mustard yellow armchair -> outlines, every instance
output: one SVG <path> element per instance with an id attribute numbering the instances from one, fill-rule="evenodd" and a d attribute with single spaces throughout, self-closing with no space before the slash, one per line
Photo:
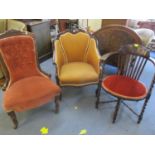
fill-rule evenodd
<path id="1" fill-rule="evenodd" d="M 95 39 L 91 37 L 87 32 L 81 31 L 73 32 L 67 31 L 67 32 L 60 34 L 54 44 L 55 48 L 54 57 L 54 61 L 56 65 L 56 75 L 57 83 L 61 86 L 81 86 L 98 83 L 100 70 L 100 56 L 97 48 Z"/>

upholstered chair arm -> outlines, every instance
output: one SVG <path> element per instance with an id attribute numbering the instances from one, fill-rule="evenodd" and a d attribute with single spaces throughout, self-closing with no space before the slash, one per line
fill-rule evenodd
<path id="1" fill-rule="evenodd" d="M 100 73 L 100 58 L 101 58 L 96 45 L 95 39 L 92 38 L 90 41 L 87 53 L 87 62 L 93 66 L 97 73 Z"/>
<path id="2" fill-rule="evenodd" d="M 55 47 L 54 45 L 55 49 L 53 58 L 53 62 L 56 66 L 56 73 L 59 77 L 60 73 L 60 70 L 63 64 L 64 64 L 64 60 L 63 51 L 60 44 L 59 40 L 56 40 L 54 43 Z"/>

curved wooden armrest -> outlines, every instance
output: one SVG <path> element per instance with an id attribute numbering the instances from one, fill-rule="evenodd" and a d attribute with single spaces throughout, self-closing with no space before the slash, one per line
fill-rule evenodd
<path id="1" fill-rule="evenodd" d="M 154 65 L 155 65 L 155 59 L 151 57 L 149 59 L 151 60 Z"/>
<path id="2" fill-rule="evenodd" d="M 104 63 L 106 62 L 108 58 L 114 55 L 116 55 L 120 53 L 116 51 L 117 52 L 110 52 L 105 54 L 101 56 L 101 62 Z"/>

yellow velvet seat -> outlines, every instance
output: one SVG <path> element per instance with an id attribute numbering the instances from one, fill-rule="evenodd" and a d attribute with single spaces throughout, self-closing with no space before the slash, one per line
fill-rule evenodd
<path id="1" fill-rule="evenodd" d="M 55 42 L 55 46 L 54 59 L 56 66 L 56 73 L 57 83 L 61 86 L 81 86 L 91 84 L 98 83 L 100 70 L 100 56 L 97 48 L 95 39 L 88 34 L 88 33 L 81 31 L 74 32 L 70 32 L 68 31 L 58 36 L 57 40 Z"/>
<path id="2" fill-rule="evenodd" d="M 93 66 L 87 63 L 81 62 L 72 62 L 74 63 L 70 63 L 63 65 L 60 71 L 60 78 L 59 76 L 61 83 L 61 84 L 66 85 L 86 85 L 87 83 L 90 84 L 88 83 L 93 82 L 95 83 L 98 79 L 98 75 L 94 68 L 93 67 Z"/>

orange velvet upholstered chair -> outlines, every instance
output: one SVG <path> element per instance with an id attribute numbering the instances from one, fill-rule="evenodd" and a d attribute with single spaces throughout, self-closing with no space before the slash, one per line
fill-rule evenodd
<path id="1" fill-rule="evenodd" d="M 56 75 L 57 83 L 61 86 L 81 86 L 98 83 L 100 70 L 100 56 L 97 48 L 95 39 L 93 38 L 87 33 L 81 30 L 76 30 L 75 32 L 67 31 L 64 33 L 60 34 L 55 42 L 55 46 L 54 61 L 56 65 Z"/>
<path id="2" fill-rule="evenodd" d="M 155 82 L 155 63 L 150 57 L 149 59 L 149 54 L 144 47 L 141 46 L 137 44 L 132 44 L 134 45 L 126 45 L 120 48 L 119 52 L 108 53 L 105 58 L 105 56 L 101 58 L 104 64 L 106 64 L 106 61 L 112 57 L 117 55 L 118 57 L 117 63 L 118 69 L 116 73 L 116 74 L 105 76 L 103 79 L 103 73 L 100 74 L 100 81 L 98 86 L 98 90 L 96 106 L 97 109 L 100 102 L 104 103 L 108 102 L 112 102 L 116 101 L 116 105 L 113 117 L 113 124 L 116 120 L 117 114 L 119 110 L 120 106 L 121 103 L 127 107 L 130 111 L 138 117 L 138 119 L 137 123 L 140 123 L 143 117 L 144 112 L 147 104 L 151 95 L 152 90 Z M 135 111 L 139 111 L 132 108 L 128 104 L 124 102 L 124 100 L 133 101 L 138 101 L 143 100 L 144 102 L 141 109 L 140 109 L 140 113 L 139 113 Z M 110 94 L 114 97 L 116 97 L 116 100 L 108 101 L 100 101 L 100 97 L 101 89 L 102 87 L 106 92 Z M 149 77 L 145 78 L 144 79 L 144 75 L 148 74 L 148 69 L 151 70 Z"/>
<path id="3" fill-rule="evenodd" d="M 4 90 L 5 90 L 3 97 L 3 107 L 4 109 L 8 114 L 11 118 L 14 124 L 14 128 L 17 128 L 18 124 L 18 122 L 16 118 L 15 112 L 20 112 L 35 108 L 45 104 L 46 103 L 50 102 L 53 98 L 55 98 L 56 106 L 56 112 L 58 112 L 59 104 L 58 99 L 59 101 L 59 99 L 60 89 L 55 83 L 51 81 L 50 77 L 49 77 L 42 72 L 38 66 L 36 54 L 35 42 L 32 36 L 28 35 L 12 35 L 6 34 L 7 37 L 4 38 L 0 37 L 0 48 L 1 62 L 4 69 L 5 67 L 6 82 L 8 83 L 4 86 L 6 86 Z"/>

